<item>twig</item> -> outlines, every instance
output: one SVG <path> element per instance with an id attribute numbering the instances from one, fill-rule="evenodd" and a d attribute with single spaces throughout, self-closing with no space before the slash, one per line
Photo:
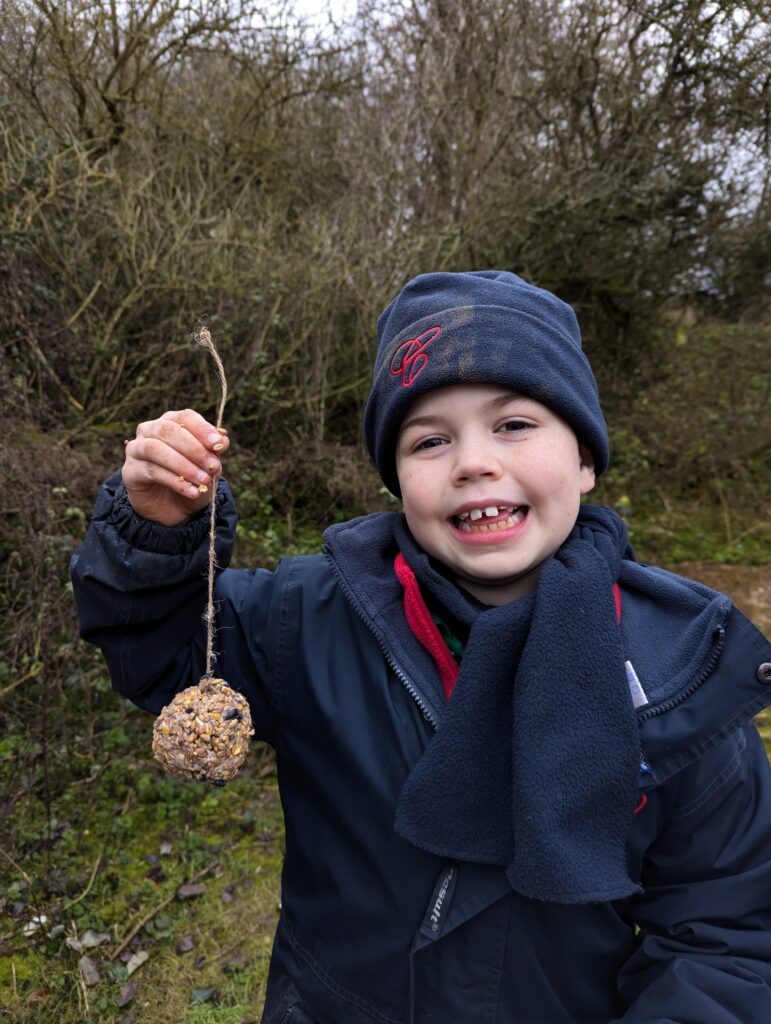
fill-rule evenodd
<path id="1" fill-rule="evenodd" d="M 176 895 L 176 888 L 175 892 L 165 899 L 142 918 L 131 930 L 126 937 L 121 943 L 109 956 L 109 960 L 115 960 L 127 947 L 139 931 L 151 920 L 174 900 Z M 192 883 L 203 877 L 218 865 L 219 861 L 213 861 L 191 878 L 188 884 Z"/>
<path id="2" fill-rule="evenodd" d="M 31 679 L 36 678 L 42 671 L 43 667 L 42 663 L 38 663 L 29 671 L 14 682 L 0 691 L 0 699 L 4 697 L 20 685 Z"/>
<path id="3" fill-rule="evenodd" d="M 12 867 L 16 869 L 27 883 L 30 887 L 33 883 L 32 880 L 26 872 L 12 857 L 1 848 L 0 849 L 0 854 L 10 863 Z"/>
<path id="4" fill-rule="evenodd" d="M 86 897 L 89 893 L 93 884 L 105 850 L 105 844 L 103 844 L 94 865 L 87 885 L 83 892 L 77 897 L 62 908 L 62 913 L 67 911 Z"/>
<path id="5" fill-rule="evenodd" d="M 70 404 L 79 412 L 84 412 L 84 405 L 76 399 L 69 391 L 49 362 L 37 343 L 33 337 L 27 337 L 27 342 L 38 358 L 38 360 Z"/>
<path id="6" fill-rule="evenodd" d="M 91 302 L 102 284 L 102 279 L 98 280 L 89 293 L 69 319 L 67 325 L 68 328 L 72 327 Z"/>

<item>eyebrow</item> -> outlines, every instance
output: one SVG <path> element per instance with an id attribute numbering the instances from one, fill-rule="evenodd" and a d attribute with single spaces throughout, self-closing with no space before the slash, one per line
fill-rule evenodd
<path id="1" fill-rule="evenodd" d="M 528 396 L 512 391 L 497 396 L 483 403 L 481 413 L 493 412 L 517 400 L 528 402 L 533 401 Z M 433 426 L 444 421 L 444 416 L 437 414 L 426 414 L 421 416 L 408 417 L 401 426 L 400 435 L 411 428 L 421 426 Z"/>

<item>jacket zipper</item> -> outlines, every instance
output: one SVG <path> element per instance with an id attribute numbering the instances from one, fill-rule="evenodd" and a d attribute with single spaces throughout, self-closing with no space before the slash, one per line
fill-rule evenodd
<path id="1" fill-rule="evenodd" d="M 394 673 L 404 686 L 420 710 L 424 718 L 436 729 L 438 725 L 435 715 L 415 686 L 396 662 L 386 644 L 384 639 L 361 607 L 355 596 L 328 553 L 324 554 L 336 577 L 340 586 L 356 613 L 376 639 L 386 661 Z"/>
<path id="2" fill-rule="evenodd" d="M 279 1023 L 280 1024 L 290 1024 L 292 1018 L 294 1014 L 294 1009 L 291 1007 L 286 1010 Z"/>
<path id="3" fill-rule="evenodd" d="M 674 697 L 652 708 L 645 709 L 639 716 L 638 722 L 642 722 L 671 710 L 689 698 L 702 684 L 712 672 L 722 653 L 725 641 L 725 628 L 717 627 L 713 632 L 713 638 L 716 638 L 715 646 L 705 666 L 693 682 L 686 688 Z"/>

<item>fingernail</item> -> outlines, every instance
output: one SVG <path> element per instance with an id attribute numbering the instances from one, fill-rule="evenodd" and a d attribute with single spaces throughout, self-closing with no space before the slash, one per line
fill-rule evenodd
<path id="1" fill-rule="evenodd" d="M 188 496 L 192 498 L 196 498 L 199 496 L 199 492 L 198 488 L 197 488 L 192 485 L 188 485 L 186 489 Z"/>
<path id="2" fill-rule="evenodd" d="M 219 465 L 213 462 L 208 465 L 210 473 L 215 473 L 219 471 Z"/>
<path id="3" fill-rule="evenodd" d="M 217 443 L 212 445 L 212 450 L 216 452 L 221 450 L 225 448 L 224 444 L 220 443 Z"/>
<path id="4" fill-rule="evenodd" d="M 196 478 L 199 484 L 205 484 L 209 482 L 209 478 L 208 474 L 201 470 L 196 472 Z"/>
<path id="5" fill-rule="evenodd" d="M 213 433 L 208 436 L 207 441 L 208 446 L 214 446 L 221 441 L 221 435 L 218 433 Z"/>

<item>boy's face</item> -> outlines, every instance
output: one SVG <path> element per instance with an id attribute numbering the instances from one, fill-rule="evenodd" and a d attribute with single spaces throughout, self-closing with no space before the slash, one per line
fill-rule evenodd
<path id="1" fill-rule="evenodd" d="M 403 424 L 397 446 L 396 466 L 403 497 L 403 508 L 411 533 L 424 550 L 451 570 L 457 582 L 485 604 L 501 605 L 534 589 L 541 565 L 556 552 L 572 530 L 579 510 L 580 496 L 593 489 L 595 478 L 592 454 L 577 442 L 574 432 L 558 415 L 540 403 L 493 385 L 461 385 L 442 388 L 424 395 L 412 405 Z"/>

